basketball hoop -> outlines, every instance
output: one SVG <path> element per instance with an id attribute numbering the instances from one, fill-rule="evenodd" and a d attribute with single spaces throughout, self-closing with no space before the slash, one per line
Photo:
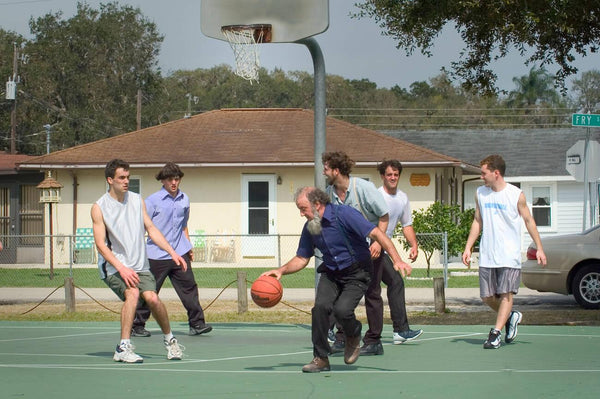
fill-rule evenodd
<path id="1" fill-rule="evenodd" d="M 236 74 L 252 83 L 253 79 L 258 82 L 259 78 L 258 72 L 260 65 L 260 61 L 259 52 L 257 44 L 271 42 L 271 24 L 256 24 L 254 25 L 232 25 L 222 26 L 221 30 L 234 52 L 236 64 Z"/>

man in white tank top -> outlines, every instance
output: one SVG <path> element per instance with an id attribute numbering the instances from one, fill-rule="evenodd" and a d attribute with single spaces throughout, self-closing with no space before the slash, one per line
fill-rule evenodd
<path id="1" fill-rule="evenodd" d="M 522 313 L 513 310 L 513 295 L 517 293 L 519 288 L 521 271 L 521 219 L 525 224 L 526 228 L 536 245 L 538 263 L 545 265 L 546 260 L 535 221 L 530 212 L 523 192 L 517 187 L 507 183 L 504 179 L 506 164 L 500 155 L 490 155 L 480 162 L 481 170 L 481 178 L 485 185 L 478 188 L 476 196 L 476 211 L 462 258 L 464 265 L 470 265 L 472 248 L 481 231 L 479 269 L 480 295 L 483 301 L 497 313 L 496 322 L 483 346 L 486 350 L 499 348 L 501 344 L 501 330 L 505 327 L 505 342 L 510 343 L 516 338 L 518 325 L 522 319 Z"/>
<path id="2" fill-rule="evenodd" d="M 113 361 L 129 363 L 143 363 L 143 358 L 135 353 L 130 338 L 137 302 L 143 299 L 150 308 L 164 335 L 164 343 L 168 360 L 181 360 L 182 350 L 172 333 L 166 308 L 156 294 L 156 281 L 149 268 L 144 235 L 146 230 L 151 239 L 161 248 L 168 252 L 172 259 L 185 270 L 187 266 L 183 258 L 176 253 L 148 216 L 143 200 L 139 194 L 128 191 L 129 179 L 129 163 L 118 159 L 113 159 L 106 165 L 105 174 L 109 189 L 92 207 L 91 213 L 94 239 L 99 253 L 99 268 L 101 279 L 124 301 L 121 311 L 121 340 L 114 353 Z"/>

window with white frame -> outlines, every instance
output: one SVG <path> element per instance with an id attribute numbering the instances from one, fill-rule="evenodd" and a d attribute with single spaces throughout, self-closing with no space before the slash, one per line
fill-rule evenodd
<path id="1" fill-rule="evenodd" d="M 532 205 L 532 215 L 538 227 L 552 227 L 552 207 L 553 203 L 552 196 L 552 191 L 550 186 L 534 186 L 532 189 L 532 197 L 531 201 Z"/>
<path id="2" fill-rule="evenodd" d="M 135 193 L 140 194 L 141 192 L 141 177 L 137 176 L 130 176 L 129 185 L 129 186 L 128 190 Z"/>

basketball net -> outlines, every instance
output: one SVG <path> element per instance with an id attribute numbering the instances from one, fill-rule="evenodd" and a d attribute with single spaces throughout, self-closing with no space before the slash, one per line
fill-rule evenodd
<path id="1" fill-rule="evenodd" d="M 249 26 L 247 27 L 239 27 L 233 28 L 227 27 L 223 27 L 222 32 L 233 50 L 236 63 L 236 69 L 235 74 L 247 80 L 252 84 L 252 81 L 259 82 L 259 75 L 260 61 L 258 43 L 264 42 L 264 30 Z"/>

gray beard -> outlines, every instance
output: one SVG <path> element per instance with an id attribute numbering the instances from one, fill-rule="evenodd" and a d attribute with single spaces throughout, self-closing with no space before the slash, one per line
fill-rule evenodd
<path id="1" fill-rule="evenodd" d="M 322 233 L 321 219 L 320 215 L 313 208 L 313 214 L 314 216 L 312 220 L 308 221 L 307 226 L 308 231 L 313 235 L 318 235 Z"/>

